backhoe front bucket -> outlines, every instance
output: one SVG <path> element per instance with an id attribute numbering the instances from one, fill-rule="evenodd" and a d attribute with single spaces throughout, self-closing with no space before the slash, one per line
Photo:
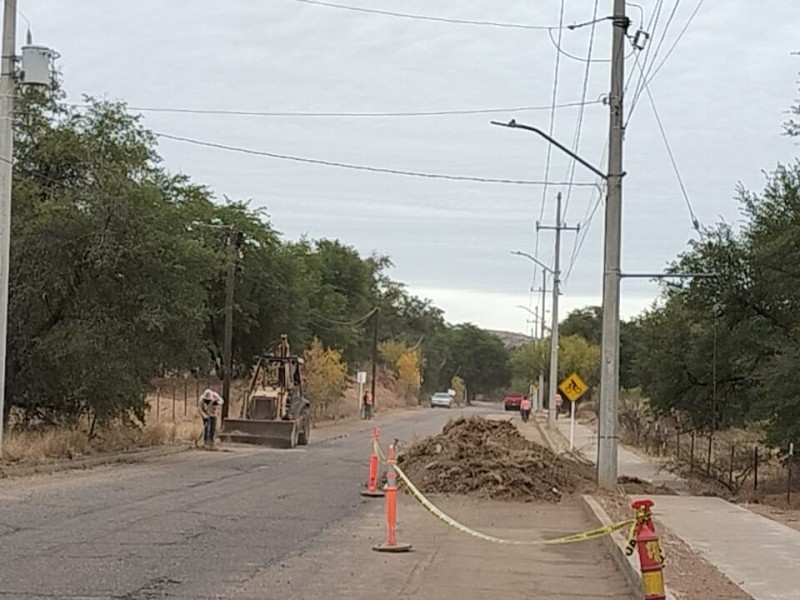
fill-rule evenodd
<path id="1" fill-rule="evenodd" d="M 225 442 L 244 443 L 280 448 L 294 448 L 298 442 L 298 430 L 297 423 L 293 420 L 226 419 L 219 434 L 221 440 Z"/>

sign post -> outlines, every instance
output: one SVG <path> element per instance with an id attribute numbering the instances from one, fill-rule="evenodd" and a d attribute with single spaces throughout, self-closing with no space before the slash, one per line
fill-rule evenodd
<path id="1" fill-rule="evenodd" d="M 570 414 L 570 425 L 569 448 L 571 452 L 574 445 L 575 414 L 576 410 L 576 401 L 588 390 L 588 385 L 579 377 L 577 373 L 573 373 L 560 383 L 559 388 L 567 397 L 571 401 Z"/>
<path id="2" fill-rule="evenodd" d="M 363 409 L 362 403 L 363 403 L 364 386 L 367 380 L 367 371 L 357 371 L 357 381 L 359 385 L 358 408 L 360 416 Z"/>

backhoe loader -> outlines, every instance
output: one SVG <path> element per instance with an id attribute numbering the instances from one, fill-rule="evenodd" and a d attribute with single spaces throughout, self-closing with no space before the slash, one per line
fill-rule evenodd
<path id="1" fill-rule="evenodd" d="M 293 448 L 297 445 L 307 445 L 310 437 L 310 401 L 303 396 L 303 381 L 300 369 L 304 362 L 301 357 L 291 355 L 287 335 L 282 335 L 273 352 L 258 358 L 248 392 L 245 396 L 238 419 L 227 419 L 223 422 L 220 437 L 223 442 L 245 443 L 284 448 Z"/>

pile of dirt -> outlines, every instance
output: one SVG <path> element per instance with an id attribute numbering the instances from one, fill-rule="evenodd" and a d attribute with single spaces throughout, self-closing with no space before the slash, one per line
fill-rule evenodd
<path id="1" fill-rule="evenodd" d="M 558 502 L 562 497 L 588 487 L 592 478 L 591 468 L 559 457 L 550 450 L 524 438 L 513 423 L 503 420 L 485 420 L 478 416 L 450 421 L 443 429 L 441 434 L 415 442 L 398 457 L 398 464 L 424 494 L 462 494 L 484 498 Z"/>

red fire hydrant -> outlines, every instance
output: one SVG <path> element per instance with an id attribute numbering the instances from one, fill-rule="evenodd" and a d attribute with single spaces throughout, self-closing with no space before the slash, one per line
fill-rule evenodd
<path id="1" fill-rule="evenodd" d="M 666 600 L 663 573 L 663 566 L 664 558 L 652 520 L 651 508 L 654 503 L 648 499 L 633 501 L 632 506 L 635 512 L 636 523 L 635 528 L 635 544 L 638 548 L 644 595 L 644 600 Z"/>

